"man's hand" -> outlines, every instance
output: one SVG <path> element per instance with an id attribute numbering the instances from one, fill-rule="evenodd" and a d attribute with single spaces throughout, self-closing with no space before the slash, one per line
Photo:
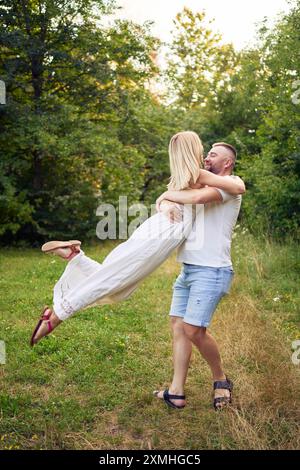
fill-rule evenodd
<path id="1" fill-rule="evenodd" d="M 169 219 L 172 223 L 178 222 L 177 223 L 181 222 L 183 218 L 182 215 L 182 211 L 179 205 L 173 202 L 164 199 L 163 198 L 159 204 L 159 212 L 163 212 Z"/>

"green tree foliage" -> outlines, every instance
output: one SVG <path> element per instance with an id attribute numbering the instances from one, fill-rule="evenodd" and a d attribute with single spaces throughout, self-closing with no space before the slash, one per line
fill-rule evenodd
<path id="1" fill-rule="evenodd" d="M 258 105 L 260 112 L 260 118 L 255 127 L 255 139 L 259 149 L 258 153 L 251 152 L 251 147 L 246 146 L 246 151 L 243 160 L 243 174 L 249 185 L 249 195 L 245 200 L 245 216 L 253 230 L 264 229 L 278 237 L 282 237 L 289 233 L 299 237 L 300 215 L 300 101 L 297 97 L 300 89 L 300 2 L 297 1 L 290 13 L 281 19 L 276 26 L 270 30 L 265 25 L 261 30 L 261 52 L 260 67 L 263 71 L 263 77 L 258 86 Z"/>
<path id="2" fill-rule="evenodd" d="M 236 55 L 232 45 L 228 44 L 222 44 L 220 35 L 215 33 L 209 28 L 212 21 L 208 22 L 204 11 L 194 14 L 189 8 L 184 8 L 184 10 L 176 16 L 174 23 L 175 28 L 173 41 L 170 47 L 170 51 L 168 69 L 168 76 L 175 99 L 176 105 L 186 110 L 195 107 L 199 110 L 212 105 L 217 97 L 218 88 L 228 81 L 236 63 Z"/>
<path id="3" fill-rule="evenodd" d="M 85 237 L 96 231 L 95 208 L 102 198 L 107 202 L 116 202 L 119 194 L 129 194 L 133 200 L 139 198 L 143 185 L 143 172 L 145 157 L 136 146 L 130 145 L 122 134 L 124 126 L 131 119 L 130 106 L 138 107 L 146 93 L 145 84 L 156 71 L 149 53 L 157 46 L 157 41 L 149 35 L 146 28 L 124 21 L 116 21 L 113 26 L 104 28 L 101 23 L 104 14 L 112 12 L 113 1 L 76 1 L 68 2 L 60 0 L 20 1 L 10 0 L 0 5 L 0 75 L 7 85 L 7 105 L 1 107 L 1 175 L 2 203 L 7 199 L 2 233 L 39 241 L 45 238 Z"/>
<path id="4" fill-rule="evenodd" d="M 223 119 L 224 108 L 221 104 L 222 99 L 230 93 L 231 82 L 239 63 L 239 54 L 235 52 L 232 44 L 224 44 L 220 35 L 213 32 L 211 25 L 213 21 L 208 21 L 205 12 L 194 13 L 187 8 L 177 15 L 174 24 L 173 39 L 170 49 L 167 72 L 167 81 L 169 85 L 169 100 L 177 111 L 177 124 L 183 129 L 191 129 L 199 133 L 207 149 L 213 141 L 219 140 L 219 136 L 226 132 L 228 125 Z"/>

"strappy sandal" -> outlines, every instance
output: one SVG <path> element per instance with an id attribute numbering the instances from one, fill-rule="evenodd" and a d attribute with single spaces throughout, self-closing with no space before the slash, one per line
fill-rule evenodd
<path id="1" fill-rule="evenodd" d="M 31 337 L 30 344 L 31 347 L 33 347 L 36 343 L 34 339 L 42 323 L 45 321 L 47 322 L 48 330 L 47 334 L 44 336 L 46 336 L 52 332 L 54 328 L 53 327 L 51 323 L 50 319 L 52 312 L 52 310 L 47 306 L 45 306 L 43 310 L 42 315 L 35 328 Z M 46 313 L 48 309 L 49 311 L 50 312 Z"/>
<path id="2" fill-rule="evenodd" d="M 229 397 L 225 396 L 221 397 L 217 397 L 213 399 L 213 405 L 215 410 L 217 411 L 224 408 L 227 405 L 232 403 L 232 398 L 233 382 L 226 377 L 226 380 L 222 381 L 215 381 L 213 387 L 214 391 L 218 389 L 224 389 L 229 390 L 230 394 L 230 396 Z"/>
<path id="3" fill-rule="evenodd" d="M 186 406 L 185 405 L 181 405 L 181 406 L 176 405 L 172 402 L 169 400 L 185 400 L 185 395 L 177 395 L 169 394 L 169 392 L 167 388 L 163 393 L 163 399 L 164 401 L 169 407 L 177 409 L 182 409 Z M 159 391 L 155 391 L 154 394 L 154 396 L 158 396 Z"/>
<path id="4" fill-rule="evenodd" d="M 66 260 L 70 259 L 73 255 L 75 253 L 79 253 L 81 249 L 77 248 L 81 246 L 81 241 L 77 240 L 71 240 L 67 241 L 51 241 L 44 244 L 41 248 L 41 250 L 45 253 L 50 253 L 55 251 L 56 249 L 61 248 L 69 248 L 71 249 L 71 253 L 67 256 L 62 258 Z"/>

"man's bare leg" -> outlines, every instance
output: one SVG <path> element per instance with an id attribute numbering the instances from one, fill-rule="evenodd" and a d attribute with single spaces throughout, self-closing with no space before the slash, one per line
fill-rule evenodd
<path id="1" fill-rule="evenodd" d="M 175 395 L 184 395 L 184 388 L 187 376 L 192 349 L 192 343 L 186 335 L 184 331 L 184 326 L 182 318 L 173 316 L 171 319 L 171 325 L 173 337 L 173 360 L 174 370 L 173 379 L 169 389 L 169 393 Z M 169 400 L 178 406 L 184 406 L 187 401 L 179 399 L 174 400 Z M 163 391 L 159 391 L 156 395 L 158 398 L 163 399 Z"/>
<path id="2" fill-rule="evenodd" d="M 223 370 L 222 365 L 221 359 L 217 343 L 211 334 L 203 327 L 198 327 L 191 325 L 187 323 L 184 323 L 183 326 L 185 334 L 190 341 L 195 345 L 201 354 L 208 364 L 212 371 L 213 381 L 222 381 L 227 380 Z M 216 389 L 215 392 L 215 398 L 220 397 L 230 397 L 230 392 L 226 389 Z"/>

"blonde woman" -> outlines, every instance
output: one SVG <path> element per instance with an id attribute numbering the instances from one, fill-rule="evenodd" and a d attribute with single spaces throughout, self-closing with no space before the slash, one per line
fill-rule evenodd
<path id="1" fill-rule="evenodd" d="M 134 291 L 142 280 L 168 258 L 171 252 L 181 244 L 191 232 L 193 221 L 193 214 L 191 207 L 175 206 L 170 210 L 168 204 L 163 203 L 158 213 L 149 218 L 141 225 L 135 231 L 129 239 L 115 248 L 105 259 L 101 264 L 87 257 L 80 248 L 80 241 L 59 242 L 55 241 L 46 243 L 42 248 L 43 252 L 54 253 L 68 261 L 67 267 L 54 288 L 53 308 L 44 307 L 41 317 L 32 335 L 30 342 L 31 346 L 50 333 L 63 321 L 71 317 L 74 313 L 90 306 L 117 302 L 125 299 Z M 232 194 L 238 194 L 244 191 L 244 186 L 241 180 L 229 179 L 214 175 L 207 171 L 203 170 L 203 147 L 200 139 L 196 133 L 186 130 L 175 135 L 170 139 L 169 152 L 171 175 L 169 189 L 175 191 L 188 189 L 196 196 L 202 189 L 190 189 L 209 185 L 217 187 Z"/>

